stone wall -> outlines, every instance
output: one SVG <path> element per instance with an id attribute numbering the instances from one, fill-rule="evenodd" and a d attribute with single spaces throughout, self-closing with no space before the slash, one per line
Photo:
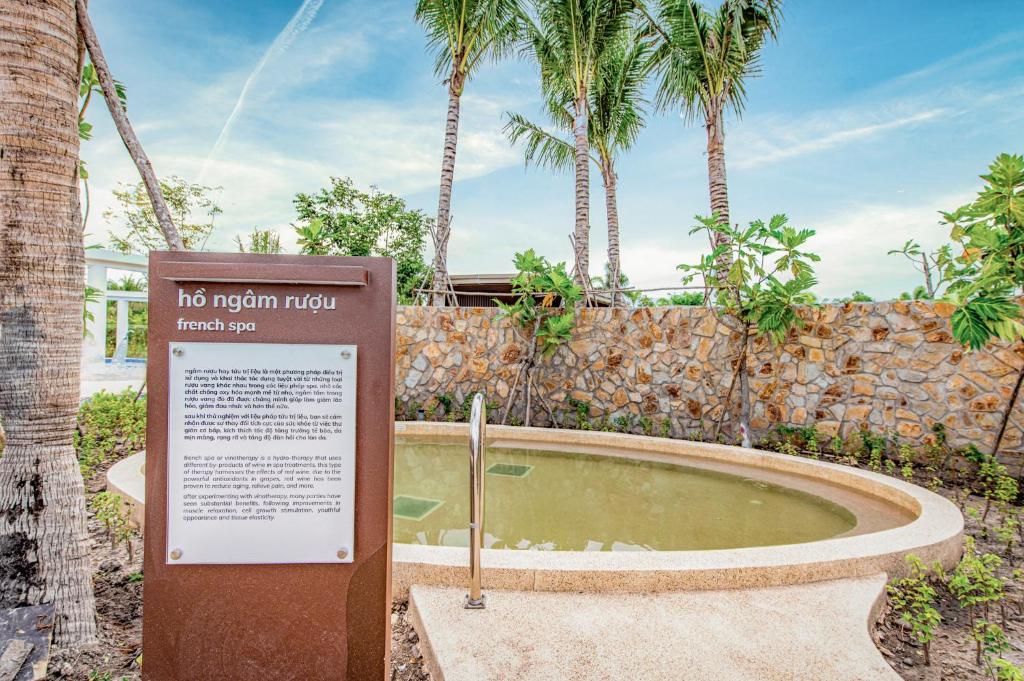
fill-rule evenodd
<path id="1" fill-rule="evenodd" d="M 949 324 L 950 307 L 942 303 L 896 302 L 826 305 L 801 311 L 807 325 L 779 347 L 759 338 L 747 365 L 751 389 L 751 427 L 761 435 L 777 424 L 812 425 L 830 435 L 841 429 L 846 434 L 865 425 L 875 431 L 892 431 L 918 444 L 930 437 L 933 423 L 945 423 L 952 444 L 974 443 L 986 452 L 994 442 L 999 423 L 1024 358 L 1024 343 L 971 353 L 952 341 Z M 592 417 L 647 416 L 659 423 L 668 418 L 673 436 L 684 437 L 697 428 L 710 433 L 723 408 L 736 361 L 738 336 L 704 308 L 589 309 L 581 311 L 573 341 L 538 369 L 542 393 L 554 412 L 573 412 L 567 397 L 590 401 Z M 424 404 L 439 394 L 452 393 L 459 402 L 474 391 L 484 391 L 491 400 L 505 404 L 525 348 L 495 309 L 402 307 L 398 313 L 397 393 L 403 405 Z M 1019 459 L 1024 429 L 1024 396 L 1013 412 L 1002 454 Z M 535 424 L 550 420 L 542 404 L 533 404 Z"/>

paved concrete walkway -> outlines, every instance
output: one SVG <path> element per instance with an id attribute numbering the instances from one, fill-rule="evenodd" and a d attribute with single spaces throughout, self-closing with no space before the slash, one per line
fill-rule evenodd
<path id="1" fill-rule="evenodd" d="M 776 588 L 720 591 L 673 592 L 647 595 L 528 592 L 491 592 L 486 611 L 462 609 L 463 590 L 449 588 L 413 586 L 410 591 L 410 611 L 433 681 L 670 681 L 900 681 L 872 643 L 867 627 L 886 585 L 885 575 Z"/>
<path id="2" fill-rule="evenodd" d="M 120 392 L 128 388 L 138 390 L 145 381 L 146 371 L 145 365 L 131 364 L 123 368 L 95 363 L 84 363 L 82 369 L 80 391 L 80 397 L 84 399 L 102 390 L 113 393 Z"/>

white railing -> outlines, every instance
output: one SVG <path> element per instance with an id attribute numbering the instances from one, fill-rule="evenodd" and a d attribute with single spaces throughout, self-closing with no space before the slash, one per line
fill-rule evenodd
<path id="1" fill-rule="evenodd" d="M 93 361 L 103 361 L 106 355 L 107 317 L 107 301 L 116 301 L 116 343 L 126 342 L 129 331 L 129 302 L 148 302 L 148 293 L 143 291 L 121 291 L 108 289 L 108 274 L 110 270 L 148 274 L 148 260 L 147 256 L 129 255 L 106 250 L 86 249 L 87 285 L 100 292 L 95 299 L 85 305 L 93 318 L 86 321 L 86 335 L 83 341 L 83 355 L 85 359 Z"/>

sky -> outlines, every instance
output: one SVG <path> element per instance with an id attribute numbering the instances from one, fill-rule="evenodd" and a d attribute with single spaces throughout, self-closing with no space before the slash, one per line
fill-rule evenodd
<path id="1" fill-rule="evenodd" d="M 999 152 L 1024 153 L 1024 3 L 1019 0 L 861 0 L 789 0 L 779 40 L 764 50 L 761 74 L 748 82 L 746 108 L 726 120 L 726 151 L 732 219 L 741 223 L 785 212 L 793 225 L 817 230 L 807 247 L 823 256 L 817 268 L 821 297 L 840 297 L 858 289 L 878 298 L 898 295 L 922 282 L 908 261 L 885 254 L 910 238 L 933 248 L 945 243 L 949 229 L 939 224 L 939 212 L 967 203 L 981 186 L 978 177 Z M 127 86 L 129 116 L 158 174 L 214 186 L 221 213 L 207 249 L 234 250 L 233 238 L 256 227 L 275 229 L 294 251 L 294 194 L 317 191 L 335 175 L 402 196 L 414 208 L 435 216 L 447 97 L 413 13 L 414 0 L 178 0 L 170 3 L 92 0 L 89 10 L 115 77 Z M 531 248 L 555 261 L 570 259 L 574 212 L 573 176 L 524 167 L 521 149 L 511 147 L 502 134 L 503 115 L 511 110 L 542 121 L 536 65 L 515 58 L 483 67 L 464 89 L 448 261 L 452 274 L 510 272 L 513 253 Z M 623 270 L 637 287 L 677 286 L 679 263 L 695 263 L 706 249 L 706 237 L 689 234 L 695 215 L 709 213 L 704 130 L 673 111 L 651 111 L 637 146 L 619 161 L 618 184 Z M 95 135 L 80 151 L 89 166 L 92 202 L 86 243 L 103 243 L 119 226 L 103 217 L 117 187 L 139 178 L 103 106 L 88 111 Z M 591 171 L 591 269 L 601 274 L 607 258 L 603 186 Z"/>

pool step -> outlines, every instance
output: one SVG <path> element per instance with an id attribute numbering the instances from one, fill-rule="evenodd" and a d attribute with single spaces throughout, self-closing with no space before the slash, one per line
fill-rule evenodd
<path id="1" fill-rule="evenodd" d="M 881 574 L 868 577 L 773 588 L 650 594 L 570 593 L 489 591 L 486 610 L 465 610 L 462 605 L 465 589 L 413 585 L 410 591 L 410 616 L 420 637 L 419 645 L 434 681 L 566 681 L 628 680 L 645 681 L 721 681 L 725 679 L 751 681 L 900 681 L 869 638 L 868 623 L 874 621 L 887 579 Z"/>

